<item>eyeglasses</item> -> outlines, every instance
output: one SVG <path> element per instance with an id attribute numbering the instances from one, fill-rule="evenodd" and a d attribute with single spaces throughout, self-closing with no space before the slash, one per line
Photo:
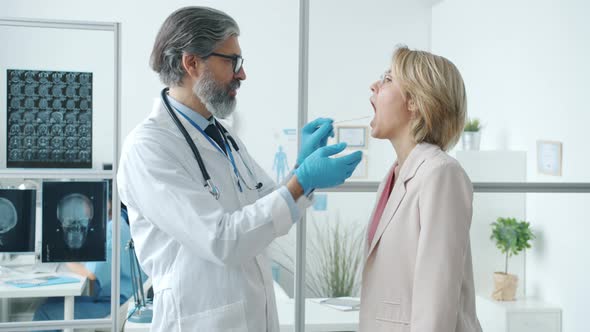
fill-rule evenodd
<path id="1" fill-rule="evenodd" d="M 241 55 L 229 55 L 217 53 L 214 52 L 210 54 L 204 58 L 207 58 L 211 56 L 216 56 L 232 60 L 234 74 L 237 74 L 241 69 L 243 65 L 244 60 Z"/>

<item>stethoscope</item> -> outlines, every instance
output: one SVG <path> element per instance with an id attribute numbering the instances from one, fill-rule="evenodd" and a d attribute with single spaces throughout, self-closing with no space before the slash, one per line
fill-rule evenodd
<path id="1" fill-rule="evenodd" d="M 220 194 L 219 188 L 214 184 L 205 166 L 199 151 L 189 134 L 178 118 L 168 100 L 167 95 L 169 88 L 164 88 L 161 93 L 161 99 L 168 113 L 184 137 L 193 153 L 205 181 L 205 187 L 208 188 L 209 193 L 217 200 L 219 200 Z M 229 141 L 234 150 L 239 156 L 243 164 L 253 179 L 254 177 L 252 172 L 245 162 L 239 150 L 240 150 L 238 144 L 223 126 L 216 121 L 214 122 L 224 138 L 225 144 L 226 156 L 232 164 L 235 173 L 238 179 L 238 188 L 242 191 L 240 181 L 250 190 L 259 190 L 264 185 L 259 181 L 253 188 L 245 181 L 236 165 L 230 146 L 227 142 Z M 223 154 L 221 149 L 201 128 L 183 113 L 179 111 L 180 114 L 188 121 L 215 147 Z"/>

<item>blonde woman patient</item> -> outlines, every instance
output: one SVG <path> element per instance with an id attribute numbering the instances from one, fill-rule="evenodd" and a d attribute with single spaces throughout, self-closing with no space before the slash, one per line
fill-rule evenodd
<path id="1" fill-rule="evenodd" d="M 466 114 L 466 99 L 464 83 L 458 70 L 448 59 L 427 52 L 410 50 L 406 47 L 398 47 L 393 55 L 391 65 L 381 79 L 370 86 L 372 93 L 370 100 L 375 112 L 371 125 L 371 137 L 390 141 L 397 159 L 379 187 L 376 205 L 368 224 L 366 261 L 363 271 L 360 318 L 360 332 L 399 331 L 424 332 L 480 332 L 481 328 L 476 316 L 473 274 L 469 234 L 472 215 L 473 191 L 471 181 L 458 162 L 446 153 L 457 142 L 464 125 Z"/>

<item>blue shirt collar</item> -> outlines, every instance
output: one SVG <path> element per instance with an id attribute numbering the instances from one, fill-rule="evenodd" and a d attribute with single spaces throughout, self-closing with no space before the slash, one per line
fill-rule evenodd
<path id="1" fill-rule="evenodd" d="M 215 117 L 211 116 L 210 121 L 197 112 L 193 110 L 176 100 L 169 95 L 167 97 L 170 103 L 177 112 L 180 111 L 197 124 L 200 128 L 204 130 L 209 124 L 213 123 Z"/>

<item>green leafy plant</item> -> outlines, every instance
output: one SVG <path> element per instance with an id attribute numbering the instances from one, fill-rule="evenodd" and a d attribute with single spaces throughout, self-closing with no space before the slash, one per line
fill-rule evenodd
<path id="1" fill-rule="evenodd" d="M 482 127 L 480 123 L 479 119 L 475 118 L 471 119 L 468 119 L 465 124 L 464 131 L 467 132 L 476 132 L 480 131 Z"/>
<path id="2" fill-rule="evenodd" d="M 337 212 L 333 219 L 324 216 L 320 217 L 310 214 L 307 223 L 307 228 L 305 282 L 305 296 L 317 298 L 352 296 L 358 296 L 360 289 L 361 272 L 363 255 L 364 236 L 366 229 L 358 221 L 348 220 L 342 220 Z M 274 261 L 279 263 L 287 273 L 294 277 L 295 255 L 295 231 L 272 242 L 269 251 Z"/>
<path id="3" fill-rule="evenodd" d="M 311 222 L 315 229 L 315 236 L 310 239 L 307 256 L 308 264 L 307 282 L 310 292 L 316 297 L 335 297 L 354 296 L 358 294 L 363 250 L 363 229 L 359 229 L 357 225 L 342 226 L 337 215 L 335 224 Z"/>
<path id="4" fill-rule="evenodd" d="M 499 217 L 496 222 L 492 223 L 492 234 L 489 238 L 495 242 L 497 247 L 502 253 L 506 255 L 505 262 L 505 273 L 508 274 L 508 260 L 510 256 L 515 255 L 527 248 L 531 248 L 529 241 L 533 240 L 535 237 L 530 228 L 530 223 L 523 221 L 518 221 L 514 218 L 505 218 Z"/>

